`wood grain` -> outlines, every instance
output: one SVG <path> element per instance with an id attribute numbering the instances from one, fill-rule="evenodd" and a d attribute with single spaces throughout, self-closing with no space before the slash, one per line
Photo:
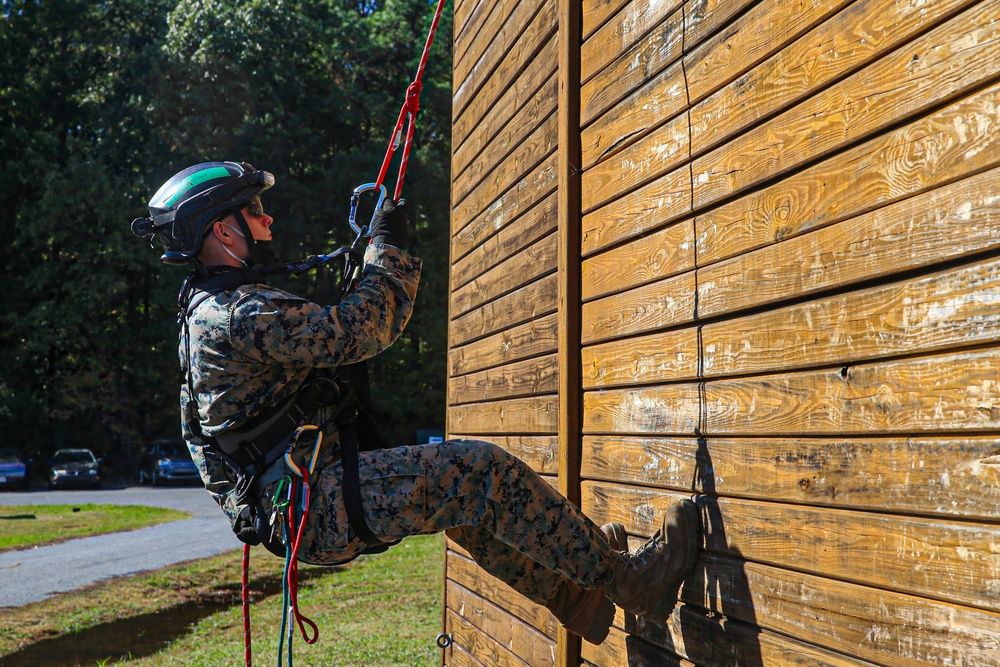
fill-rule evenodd
<path id="1" fill-rule="evenodd" d="M 697 331 L 693 327 L 680 330 L 665 332 L 584 347 L 582 351 L 583 385 L 585 389 L 604 388 L 632 384 L 645 384 L 695 379 L 698 375 L 699 347 Z"/>
<path id="2" fill-rule="evenodd" d="M 471 219 L 495 202 L 500 195 L 531 172 L 548 156 L 557 148 L 557 127 L 555 114 L 551 114 L 548 118 L 516 147 L 503 161 L 486 165 L 487 173 L 482 175 L 482 180 L 476 181 L 472 171 L 467 170 L 464 177 L 453 183 L 453 207 L 456 216 L 462 219 Z"/>
<path id="3" fill-rule="evenodd" d="M 590 257 L 582 262 L 582 296 L 585 301 L 679 274 L 693 269 L 695 264 L 694 225 L 689 222 L 681 222 L 606 252 Z"/>
<path id="4" fill-rule="evenodd" d="M 681 6 L 684 0 L 632 0 L 605 24 L 584 41 L 581 51 L 581 81 L 585 82 L 637 42 Z"/>
<path id="5" fill-rule="evenodd" d="M 685 11 L 685 52 L 689 52 L 698 46 L 705 39 L 724 26 L 730 23 L 738 15 L 758 0 L 687 0 L 684 7 Z"/>
<path id="6" fill-rule="evenodd" d="M 612 16 L 618 12 L 630 0 L 582 0 L 582 37 L 585 39 L 599 28 Z"/>
<path id="7" fill-rule="evenodd" d="M 1000 342 L 1000 304 L 995 296 L 1000 293 L 1000 260 L 993 260 L 906 281 L 835 296 L 790 307 L 706 326 L 703 331 L 703 372 L 706 377 L 742 374 L 756 374 L 781 370 L 870 361 L 878 358 L 923 353 Z"/>
<path id="8" fill-rule="evenodd" d="M 860 140 L 940 103 L 944 103 L 995 77 L 998 73 L 993 65 L 1000 54 L 1000 23 L 994 20 L 1000 12 L 1000 0 L 987 0 L 886 56 L 869 67 L 847 78 L 775 118 L 772 122 L 749 131 L 722 147 L 693 162 L 695 208 L 702 207 L 781 174 L 806 161 L 822 157 L 850 142 Z"/>
<path id="9" fill-rule="evenodd" d="M 540 2 L 538 11 L 532 15 L 523 31 L 521 24 L 502 27 L 499 38 L 503 45 L 498 55 L 507 54 L 505 59 L 492 57 L 481 65 L 477 64 L 461 82 L 457 82 L 453 91 L 452 120 L 460 119 L 474 98 L 478 105 L 490 106 L 501 96 L 504 91 L 549 39 L 556 28 L 557 20 L 554 3 Z M 531 7 L 523 3 L 518 3 L 518 7 Z"/>
<path id="10" fill-rule="evenodd" d="M 1000 606 L 1000 555 L 994 551 L 1000 537 L 1000 526 L 937 519 L 919 518 L 737 499 L 700 497 L 698 502 L 708 520 L 704 528 L 705 549 L 714 553 L 727 553 L 782 568 L 791 568 L 818 575 L 994 611 Z M 656 527 L 655 517 L 677 498 L 675 494 L 650 489 L 589 482 L 584 485 L 582 510 L 597 522 L 622 521 L 630 532 L 646 534 Z M 654 517 L 653 521 L 637 521 L 646 516 Z"/>
<path id="11" fill-rule="evenodd" d="M 552 74 L 527 102 L 517 99 L 516 95 L 506 96 L 500 102 L 476 128 L 468 140 L 461 144 L 455 152 L 452 163 L 453 183 L 466 182 L 476 184 L 497 164 L 506 159 L 556 108 L 557 79 Z M 534 70 L 528 68 L 522 76 L 533 74 Z M 508 108 L 517 105 L 516 112 Z M 519 90 L 515 85 L 511 90 Z"/>
<path id="12" fill-rule="evenodd" d="M 613 155 L 645 137 L 652 130 L 686 109 L 688 105 L 684 70 L 678 62 L 653 78 L 583 130 L 581 139 L 583 150 L 583 168 L 588 169 L 600 161 Z"/>
<path id="13" fill-rule="evenodd" d="M 449 404 L 455 404 L 496 400 L 500 399 L 557 392 L 558 386 L 558 365 L 554 354 L 495 368 L 449 379 L 448 384 L 448 396 Z"/>
<path id="14" fill-rule="evenodd" d="M 532 245 L 522 249 L 499 265 L 490 269 L 464 286 L 452 292 L 450 314 L 454 317 L 469 311 L 518 288 L 556 270 L 557 236 L 551 233 Z"/>
<path id="15" fill-rule="evenodd" d="M 467 164 L 498 131 L 509 123 L 511 117 L 536 94 L 539 88 L 556 70 L 557 35 L 555 33 L 543 44 L 535 58 L 516 77 L 513 82 L 498 98 L 487 103 L 476 99 L 471 103 L 468 111 L 452 123 L 452 146 L 456 154 L 461 150 L 463 163 Z M 471 142 L 475 145 L 466 150 L 465 144 Z M 453 170 L 453 175 L 459 174 L 460 170 Z"/>
<path id="16" fill-rule="evenodd" d="M 585 345 L 615 337 L 648 332 L 672 325 L 691 321 L 694 316 L 696 287 L 694 271 L 683 274 L 583 304 L 582 327 L 582 340 Z"/>
<path id="17" fill-rule="evenodd" d="M 519 435 L 552 434 L 557 432 L 558 396 L 550 395 L 448 407 L 449 429 L 453 432 L 467 433 L 471 435 L 486 434 L 515 434 Z"/>
<path id="18" fill-rule="evenodd" d="M 449 613 L 454 615 L 455 640 L 485 664 L 500 667 L 525 665 L 529 667 L 554 664 L 555 642 L 500 607 L 464 588 L 449 582 L 447 592 Z"/>
<path id="19" fill-rule="evenodd" d="M 587 170 L 583 174 L 582 208 L 586 213 L 674 169 L 689 158 L 689 145 L 688 120 L 686 114 L 681 114 L 642 139 Z"/>
<path id="20" fill-rule="evenodd" d="M 556 200 L 554 195 L 549 195 L 537 205 L 504 227 L 496 234 L 487 238 L 454 264 L 451 271 L 451 290 L 456 290 L 490 269 L 518 253 L 554 230 L 556 226 Z"/>
<path id="21" fill-rule="evenodd" d="M 551 274 L 539 280 L 456 318 L 450 324 L 450 338 L 452 346 L 457 346 L 531 320 L 536 319 L 555 311 L 557 306 L 557 283 L 555 274 Z"/>
<path id="22" fill-rule="evenodd" d="M 534 603 L 519 594 L 508 585 L 480 568 L 467 556 L 460 556 L 453 552 L 448 553 L 448 579 L 477 594 L 481 597 L 505 608 L 515 616 L 547 636 L 554 638 L 557 632 L 558 623 L 553 615 L 542 606 Z M 449 545 L 453 544 L 449 539 Z"/>
<path id="23" fill-rule="evenodd" d="M 452 346 L 449 350 L 449 372 L 451 376 L 465 374 L 553 351 L 556 349 L 557 333 L 557 319 L 554 313 L 535 320 L 499 332 L 470 344 L 462 346 Z"/>
<path id="24" fill-rule="evenodd" d="M 553 153 L 536 169 L 522 179 L 481 212 L 475 212 L 472 217 L 466 218 L 453 213 L 451 223 L 454 235 L 452 256 L 454 260 L 459 258 L 527 211 L 553 191 L 556 186 L 556 168 L 557 156 Z"/>
<path id="25" fill-rule="evenodd" d="M 683 32 L 683 12 L 678 9 L 647 35 L 586 83 L 581 89 L 581 124 L 585 126 L 619 101 L 659 74 L 667 67 L 679 59 L 681 55 Z"/>
<path id="26" fill-rule="evenodd" d="M 763 0 L 716 35 L 685 55 L 684 65 L 688 78 L 691 103 L 697 102 L 778 51 L 853 0 Z"/>
<path id="27" fill-rule="evenodd" d="M 680 490 L 800 504 L 871 510 L 887 513 L 963 517 L 996 522 L 1000 514 L 1000 446 L 995 437 L 845 438 L 708 438 L 702 439 L 647 436 L 586 436 L 583 443 L 582 477 L 626 484 L 640 484 Z"/>
<path id="28" fill-rule="evenodd" d="M 493 5 L 489 14 L 482 23 L 480 31 L 461 56 L 456 58 L 453 70 L 453 77 L 456 89 L 467 80 L 472 71 L 479 72 L 481 76 L 486 76 L 503 60 L 509 50 L 514 47 L 518 36 L 538 10 L 540 3 L 536 0 L 500 0 Z"/>
<path id="29" fill-rule="evenodd" d="M 459 61 L 463 59 L 470 46 L 480 39 L 480 33 L 483 26 L 492 15 L 500 0 L 488 0 L 476 1 L 456 2 L 454 6 L 453 26 L 454 24 L 453 53 L 453 73 Z"/>
<path id="30" fill-rule="evenodd" d="M 922 119 L 864 143 L 770 186 L 700 215 L 696 219 L 699 262 L 702 266 L 816 229 L 995 166 L 1000 162 L 1000 86 L 992 86 Z"/>
<path id="31" fill-rule="evenodd" d="M 684 435 L 693 435 L 699 426 L 699 388 L 692 383 L 652 389 L 629 389 L 594 391 L 586 392 L 584 396 L 584 423 L 583 430 L 585 434 L 608 433 L 654 433 Z"/>
<path id="32" fill-rule="evenodd" d="M 584 215 L 582 225 L 582 254 L 586 257 L 617 242 L 636 237 L 651 230 L 677 220 L 690 213 L 692 198 L 692 185 L 688 166 L 684 166 L 671 172 L 603 207 Z"/>
<path id="33" fill-rule="evenodd" d="M 969 4 L 970 0 L 936 0 L 934 11 L 927 11 L 922 0 L 903 2 L 896 0 L 857 0 L 788 46 L 711 96 L 696 104 L 691 113 L 692 153 L 698 154 L 727 140 L 751 126 L 801 101 L 810 95 L 904 43 L 923 30 L 938 23 Z"/>

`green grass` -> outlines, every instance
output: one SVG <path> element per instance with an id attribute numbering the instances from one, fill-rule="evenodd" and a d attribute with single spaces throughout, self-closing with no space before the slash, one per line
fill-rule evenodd
<path id="1" fill-rule="evenodd" d="M 294 658 L 297 665 L 312 667 L 438 667 L 441 651 L 434 645 L 441 623 L 442 536 L 410 537 L 384 554 L 361 558 L 342 568 L 317 568 L 301 565 L 300 609 L 320 627 L 319 643 L 308 647 L 296 632 Z M 213 558 L 194 561 L 154 572 L 100 582 L 79 591 L 4 612 L 4 632 L 0 634 L 0 657 L 44 638 L 66 635 L 110 621 L 166 610 L 190 601 L 221 600 L 234 606 L 198 621 L 193 630 L 154 655 L 111 663 L 134 667 L 243 665 L 242 618 L 239 603 L 240 552 L 235 551 Z M 255 547 L 251 561 L 251 574 L 254 663 L 262 665 L 275 664 L 281 609 L 281 594 L 262 594 L 263 590 L 276 590 L 284 562 Z"/>
<path id="2" fill-rule="evenodd" d="M 29 548 L 75 538 L 105 533 L 127 531 L 162 523 L 189 518 L 189 514 L 173 510 L 141 506 L 82 504 L 77 506 L 55 505 L 0 506 L 0 551 Z"/>

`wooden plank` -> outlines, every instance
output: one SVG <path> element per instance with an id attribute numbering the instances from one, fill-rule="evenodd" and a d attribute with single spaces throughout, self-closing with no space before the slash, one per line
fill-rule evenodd
<path id="1" fill-rule="evenodd" d="M 457 64 L 465 55 L 471 44 L 475 43 L 483 25 L 494 10 L 500 0 L 484 0 L 471 2 L 456 2 L 454 6 L 453 23 L 454 30 L 453 49 L 453 74 Z"/>
<path id="2" fill-rule="evenodd" d="M 1000 342 L 1000 260 L 992 260 L 909 280 L 706 326 L 703 332 L 703 371 L 705 376 L 752 374 L 843 363 L 857 363 L 885 357 L 923 353 Z M 951 234 L 961 236 L 957 230 Z"/>
<path id="3" fill-rule="evenodd" d="M 610 338 L 648 332 L 675 324 L 690 321 L 694 318 L 696 290 L 695 275 L 692 271 L 680 275 L 584 304 L 582 319 L 582 340 L 584 344 L 596 343 Z"/>
<path id="4" fill-rule="evenodd" d="M 453 644 L 445 650 L 443 658 L 444 662 L 442 667 L 484 667 L 483 664 L 470 655 L 461 645 Z M 449 623 L 444 626 L 449 632 L 453 629 Z M 447 620 L 448 612 L 446 607 L 444 614 Z"/>
<path id="5" fill-rule="evenodd" d="M 583 385 L 585 389 L 604 388 L 630 384 L 643 384 L 696 379 L 699 371 L 699 340 L 696 328 L 681 329 L 585 347 L 582 351 Z"/>
<path id="6" fill-rule="evenodd" d="M 631 619 L 625 624 L 630 634 L 626 636 L 615 627 L 604 645 L 597 647 L 584 646 L 584 655 L 591 663 L 613 667 L 630 664 L 634 654 L 640 654 L 642 646 L 661 647 L 668 652 L 657 656 L 660 661 L 651 665 L 697 665 L 701 667 L 731 667 L 735 665 L 751 665 L 755 667 L 876 667 L 872 663 L 804 643 L 731 618 L 707 615 L 699 608 L 681 604 L 665 624 L 646 623 L 641 619 Z"/>
<path id="7" fill-rule="evenodd" d="M 513 651 L 502 645 L 486 632 L 480 629 L 469 620 L 457 614 L 450 606 L 447 611 L 448 621 L 448 629 L 456 645 L 461 648 L 485 667 L 532 667 L 532 664 L 523 660 Z M 550 661 L 544 664 L 553 665 Z M 515 647 L 521 647 L 519 642 Z"/>
<path id="8" fill-rule="evenodd" d="M 468 557 L 460 557 L 450 552 L 448 578 L 488 600 L 505 608 L 512 614 L 548 637 L 556 637 L 559 624 L 553 615 L 544 607 L 534 603 L 519 594 L 508 585 L 480 568 Z"/>
<path id="9" fill-rule="evenodd" d="M 554 112 L 521 143 L 513 151 L 505 160 L 492 166 L 485 178 L 474 185 L 469 171 L 465 172 L 468 178 L 461 178 L 453 184 L 453 209 L 457 217 L 464 219 L 471 219 L 494 203 L 500 195 L 525 177 L 556 149 L 558 129 Z"/>
<path id="10" fill-rule="evenodd" d="M 699 387 L 694 384 L 682 384 L 663 388 L 592 391 L 584 394 L 584 421 L 583 432 L 587 434 L 608 433 L 652 433 L 686 435 L 693 435 L 699 427 Z"/>
<path id="11" fill-rule="evenodd" d="M 997 429 L 1000 424 L 1000 387 L 994 379 L 1000 363 L 1000 351 L 992 349 L 823 370 L 708 382 L 701 388 L 694 384 L 592 392 L 585 394 L 585 433 L 652 433 L 690 435 L 698 428 L 707 435 L 797 435 L 828 436 L 888 434 L 917 434 L 956 431 L 972 433 Z M 699 404 L 704 404 L 704 414 L 699 416 Z"/>
<path id="12" fill-rule="evenodd" d="M 600 161 L 644 138 L 648 132 L 662 124 L 666 120 L 685 110 L 688 105 L 685 75 L 680 62 L 656 76 L 586 128 L 582 134 L 584 169 L 588 169 Z"/>
<path id="13" fill-rule="evenodd" d="M 518 217 L 555 190 L 556 184 L 556 168 L 557 156 L 553 153 L 539 167 L 508 190 L 487 208 L 470 219 L 465 219 L 453 213 L 451 222 L 454 235 L 452 243 L 453 260 L 460 258 L 482 242 Z"/>
<path id="14" fill-rule="evenodd" d="M 541 277 L 544 273 L 550 273 L 556 269 L 557 259 L 557 238 L 555 234 L 551 234 L 525 248 L 464 286 L 453 291 L 451 297 L 451 316 L 455 317 L 482 305 L 486 302 L 497 298 Z"/>
<path id="15" fill-rule="evenodd" d="M 684 598 L 718 611 L 724 606 L 727 614 L 832 650 L 889 667 L 938 667 L 942 665 L 962 665 L 966 667 L 994 667 L 1000 645 L 1000 615 L 990 612 L 779 569 L 760 564 L 704 555 L 698 569 L 684 589 Z M 701 584 L 703 589 L 699 595 L 692 581 Z"/>
<path id="16" fill-rule="evenodd" d="M 962 94 L 998 75 L 993 64 L 1000 55 L 1000 23 L 994 20 L 1000 12 L 1000 0 L 987 0 L 883 58 L 874 64 L 782 114 L 766 125 L 754 129 L 694 162 L 695 208 L 702 207 L 781 174 L 807 161 L 820 158 L 848 143 L 862 139 L 889 126 Z"/>
<path id="17" fill-rule="evenodd" d="M 553 313 L 536 320 L 511 328 L 464 346 L 453 346 L 449 351 L 449 374 L 453 376 L 473 372 L 541 354 L 553 351 L 557 348 L 557 315 Z"/>
<path id="18" fill-rule="evenodd" d="M 585 82 L 640 40 L 683 4 L 683 0 L 632 0 L 583 43 L 581 51 L 581 81 Z"/>
<path id="19" fill-rule="evenodd" d="M 759 0 L 688 0 L 685 4 L 685 52 L 689 52 L 695 48 L 704 40 L 720 28 L 731 23 L 734 17 Z"/>
<path id="20" fill-rule="evenodd" d="M 453 120 L 459 119 L 472 107 L 471 102 L 476 99 L 476 107 L 480 109 L 489 108 L 499 99 L 510 84 L 533 59 L 551 37 L 556 26 L 555 3 L 541 2 L 539 10 L 530 21 L 524 31 L 516 35 L 506 32 L 503 39 L 509 39 L 511 45 L 516 44 L 517 48 L 512 48 L 500 67 L 489 71 L 474 68 L 468 77 L 454 88 L 453 95 Z"/>
<path id="21" fill-rule="evenodd" d="M 681 55 L 683 34 L 683 9 L 678 9 L 661 24 L 586 83 L 581 90 L 581 122 L 585 126 L 613 105 L 679 59 Z"/>
<path id="22" fill-rule="evenodd" d="M 582 296 L 585 301 L 676 275 L 694 268 L 695 258 L 694 224 L 683 222 L 642 237 L 636 240 L 585 260 L 582 265 Z"/>
<path id="23" fill-rule="evenodd" d="M 453 182 L 468 181 L 475 184 L 489 172 L 492 166 L 501 162 L 525 140 L 556 108 L 557 81 L 554 75 L 548 78 L 531 98 L 510 115 L 499 116 L 496 108 L 492 109 L 471 135 L 455 152 L 452 163 Z M 513 105 L 519 102 L 514 94 L 509 99 L 506 94 L 502 102 L 508 102 Z M 522 76 L 535 73 L 539 68 L 528 68 Z"/>
<path id="24" fill-rule="evenodd" d="M 554 395 L 548 395 L 458 406 L 448 407 L 449 428 L 453 431 L 474 434 L 553 434 L 557 432 L 558 397 Z"/>
<path id="25" fill-rule="evenodd" d="M 557 222 L 556 211 L 556 197 L 551 195 L 526 213 L 504 227 L 496 234 L 486 239 L 453 265 L 451 271 L 451 289 L 455 290 L 532 244 L 547 234 L 555 230 Z"/>
<path id="26" fill-rule="evenodd" d="M 448 402 L 452 405 L 465 403 L 486 401 L 557 392 L 559 371 L 556 355 L 548 355 L 467 375 L 450 378 L 448 382 Z"/>
<path id="27" fill-rule="evenodd" d="M 763 0 L 722 31 L 684 56 L 685 69 L 688 78 L 691 103 L 697 102 L 778 51 L 853 0 Z"/>
<path id="28" fill-rule="evenodd" d="M 846 366 L 839 370 L 795 373 L 707 383 L 705 432 L 723 434 L 800 434 L 821 435 L 923 433 L 956 431 L 972 433 L 1000 428 L 1000 386 L 995 382 L 1000 365 L 1000 350 L 992 349 L 856 366 Z"/>
<path id="29" fill-rule="evenodd" d="M 583 27 L 582 32 L 582 37 L 586 39 L 605 23 L 608 19 L 619 11 L 630 0 L 582 0 L 582 23 Z"/>
<path id="30" fill-rule="evenodd" d="M 944 20 L 975 0 L 936 0 L 933 11 L 927 11 L 921 0 L 902 2 L 895 0 L 857 0 L 801 38 L 698 104 L 691 110 L 692 154 L 698 154 L 718 145 L 751 126 L 801 101 L 813 93 L 901 45 L 920 32 Z"/>
<path id="31" fill-rule="evenodd" d="M 676 220 L 690 213 L 692 200 L 692 186 L 689 168 L 685 165 L 618 199 L 601 208 L 584 215 L 582 235 L 582 255 L 588 256 L 617 242 L 639 236 L 646 232 Z"/>
<path id="32" fill-rule="evenodd" d="M 511 117 L 536 94 L 539 88 L 556 70 L 556 56 L 557 40 L 554 33 L 542 46 L 536 58 L 529 63 L 497 100 L 473 100 L 468 111 L 452 123 L 453 140 L 452 144 L 454 152 L 463 149 L 464 160 L 469 160 L 480 150 L 476 147 L 465 151 L 465 144 L 471 141 L 478 146 L 484 145 L 503 127 L 508 124 Z M 453 170 L 453 175 L 457 175 L 461 170 Z"/>
<path id="33" fill-rule="evenodd" d="M 705 438 L 701 439 L 646 436 L 586 436 L 581 476 L 590 479 L 800 504 L 848 508 L 917 515 L 940 515 L 995 521 L 1000 517 L 1000 448 L 995 437 L 849 438 Z"/>
<path id="34" fill-rule="evenodd" d="M 804 233 L 871 210 L 1000 164 L 1000 136 L 996 131 L 996 110 L 1000 105 L 1000 86 L 992 86 L 920 120 L 864 143 L 759 191 L 747 195 L 697 217 L 698 259 L 702 266 L 778 241 L 790 239 Z"/>
<path id="35" fill-rule="evenodd" d="M 450 327 L 450 340 L 452 346 L 457 346 L 531 320 L 539 318 L 555 311 L 557 306 L 557 274 L 550 275 L 484 305 L 453 320 Z"/>
<path id="36" fill-rule="evenodd" d="M 455 639 L 486 664 L 500 667 L 554 665 L 556 645 L 552 640 L 498 606 L 455 583 L 448 582 L 449 610 L 456 620 L 456 630 L 460 628 Z"/>
<path id="37" fill-rule="evenodd" d="M 493 4 L 488 15 L 482 21 L 474 38 L 467 42 L 455 45 L 465 48 L 461 55 L 456 55 L 454 62 L 454 80 L 456 89 L 474 71 L 490 72 L 505 58 L 507 51 L 515 46 L 516 36 L 522 32 L 539 7 L 537 0 L 501 0 Z"/>
<path id="38" fill-rule="evenodd" d="M 673 653 L 657 647 L 631 635 L 627 635 L 617 628 L 612 628 L 607 639 L 599 646 L 584 644 L 581 656 L 589 663 L 598 667 L 618 667 L 627 665 L 629 667 L 694 667 L 690 662 L 680 659 Z M 698 667 L 711 667 L 709 664 Z"/>
<path id="39" fill-rule="evenodd" d="M 584 172 L 582 179 L 582 207 L 584 211 L 589 211 L 672 170 L 689 158 L 689 139 L 687 114 L 678 116 L 639 141 Z"/>
<path id="40" fill-rule="evenodd" d="M 698 501 L 709 520 L 704 529 L 705 549 L 714 553 L 727 553 L 759 562 L 823 576 L 994 611 L 1000 608 L 1000 555 L 995 551 L 1000 539 L 1000 526 L 922 517 L 909 517 L 738 499 L 701 497 Z M 656 529 L 658 515 L 677 499 L 677 493 L 587 481 L 583 486 L 583 511 L 598 523 L 621 521 L 629 531 L 648 535 Z"/>
<path id="41" fill-rule="evenodd" d="M 529 465 L 533 470 L 543 475 L 556 475 L 558 471 L 558 436 L 500 436 L 482 435 L 478 436 L 450 435 L 451 439 L 462 439 L 481 440 L 497 444 Z"/>

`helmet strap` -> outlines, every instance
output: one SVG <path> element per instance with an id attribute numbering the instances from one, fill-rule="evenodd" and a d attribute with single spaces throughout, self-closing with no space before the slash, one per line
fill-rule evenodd
<path id="1" fill-rule="evenodd" d="M 241 209 L 236 209 L 233 213 L 239 224 L 240 228 L 244 233 L 249 251 L 249 257 L 243 263 L 247 268 L 260 267 L 274 263 L 277 259 L 271 246 L 270 242 L 263 241 L 257 241 L 254 237 L 244 216 Z"/>

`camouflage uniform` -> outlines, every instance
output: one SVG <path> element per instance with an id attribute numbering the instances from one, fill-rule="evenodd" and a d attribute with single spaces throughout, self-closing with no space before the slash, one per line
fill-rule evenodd
<path id="1" fill-rule="evenodd" d="M 453 441 L 437 444 L 361 452 L 359 464 L 364 512 L 369 526 L 378 537 L 388 540 L 447 530 L 450 537 L 469 551 L 482 567 L 538 603 L 547 602 L 565 577 L 587 588 L 596 588 L 611 550 L 599 529 L 523 462 L 493 444 L 471 441 Z M 399 336 L 411 313 L 420 271 L 420 261 L 391 246 L 370 245 L 366 253 L 364 276 L 358 287 L 336 307 L 318 305 L 267 285 L 248 285 L 210 297 L 195 307 L 189 319 L 190 346 L 182 333 L 178 353 L 185 369 L 190 348 L 192 378 L 202 432 L 213 437 L 293 395 L 313 368 L 330 368 L 367 359 L 384 350 Z M 312 479 L 309 515 L 299 558 L 306 563 L 330 564 L 358 554 L 365 546 L 349 526 L 341 494 L 342 469 L 336 430 L 328 427 Z M 240 512 L 221 461 L 205 453 L 203 443 L 183 425 L 193 458 L 209 491 L 233 522 Z M 263 493 L 264 508 L 269 511 L 274 482 Z M 182 424 L 187 402 L 187 384 L 181 388 Z"/>

